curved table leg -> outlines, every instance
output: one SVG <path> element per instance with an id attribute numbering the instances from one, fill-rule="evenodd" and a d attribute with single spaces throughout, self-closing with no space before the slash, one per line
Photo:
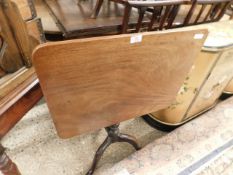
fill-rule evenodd
<path id="1" fill-rule="evenodd" d="M 94 171 L 96 168 L 97 164 L 101 158 L 103 154 L 108 147 L 109 146 L 111 145 L 112 141 L 113 140 L 109 137 L 108 136 L 105 140 L 100 146 L 96 152 L 95 156 L 93 160 L 93 163 L 90 169 L 87 173 L 86 175 L 92 175 Z"/>
<path id="2" fill-rule="evenodd" d="M 141 148 L 138 144 L 135 137 L 125 134 L 121 134 L 120 132 L 119 137 L 119 142 L 126 142 L 132 145 L 135 149 L 136 150 L 140 150 Z"/>
<path id="3" fill-rule="evenodd" d="M 93 160 L 93 161 L 92 165 L 90 169 L 87 173 L 86 175 L 92 175 L 94 172 L 98 163 L 104 152 L 112 143 L 119 142 L 126 142 L 130 144 L 137 150 L 141 149 L 137 142 L 135 137 L 125 134 L 120 133 L 119 129 L 119 125 L 117 124 L 105 128 L 105 129 L 108 134 L 107 138 L 104 141 L 98 149 Z"/>
<path id="4" fill-rule="evenodd" d="M 5 152 L 5 149 L 1 144 L 0 142 L 0 171 L 1 171 L 3 175 L 21 175 L 15 163 L 14 164 L 10 158 L 9 158 Z"/>

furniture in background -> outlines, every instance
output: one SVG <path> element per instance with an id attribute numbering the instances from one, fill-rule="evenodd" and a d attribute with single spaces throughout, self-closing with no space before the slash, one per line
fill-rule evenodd
<path id="1" fill-rule="evenodd" d="M 62 32 L 64 39 L 70 39 L 104 35 L 109 35 L 132 32 L 139 31 L 144 31 L 145 28 L 152 30 L 162 30 L 166 29 L 212 22 L 215 22 L 221 19 L 229 7 L 232 0 L 215 0 L 211 1 L 207 0 L 166 0 L 144 1 L 118 0 L 111 0 L 107 1 L 99 0 L 89 0 L 76 2 L 72 0 L 60 0 L 56 1 L 52 0 L 45 0 L 48 10 L 60 31 Z M 160 24 L 162 26 L 156 26 Z M 151 27 L 153 22 L 153 27 Z M 141 29 L 139 29 L 141 25 Z"/>
<path id="2" fill-rule="evenodd" d="M 140 25 L 142 24 L 143 17 L 147 14 L 148 16 L 148 11 L 152 13 L 150 22 L 148 26 L 149 31 L 167 29 L 200 24 L 214 22 L 219 21 L 223 16 L 233 0 L 215 0 L 211 1 L 207 0 L 167 0 L 145 1 L 135 1 L 127 0 L 129 1 L 121 0 L 114 0 L 112 1 L 128 3 L 125 8 L 128 8 L 127 12 L 133 7 L 139 9 L 139 14 L 138 25 L 135 32 L 139 32 Z M 124 15 L 122 26 L 122 33 L 126 33 L 128 26 L 128 21 L 130 14 Z M 179 9 L 183 6 L 185 6 L 187 14 Z M 153 10 L 149 9 L 153 7 Z"/>
<path id="3" fill-rule="evenodd" d="M 144 119 L 150 124 L 155 127 L 165 130 L 171 130 L 184 123 L 194 118 L 198 115 L 213 107 L 217 102 L 223 91 L 232 78 L 233 76 L 233 34 L 232 30 L 233 26 L 233 21 L 223 21 L 217 23 L 194 26 L 187 28 L 193 29 L 208 28 L 210 32 L 206 41 L 202 49 L 202 51 L 196 59 L 193 67 L 191 71 L 184 82 L 182 87 L 177 95 L 176 99 L 168 108 L 152 113 L 148 116 L 144 116 Z"/>
<path id="4" fill-rule="evenodd" d="M 91 18 L 95 4 L 96 0 L 89 0 L 81 1 L 77 4 L 75 0 L 60 0 L 56 1 L 52 0 L 45 0 L 44 3 L 48 6 L 49 12 L 52 16 L 60 31 L 62 32 L 64 39 L 70 39 L 88 37 L 118 34 L 121 33 L 122 17 L 124 14 L 124 9 L 121 5 L 113 3 L 107 2 L 107 1 L 103 3 L 102 9 L 96 19 Z M 137 22 L 138 12 L 136 11 L 132 11 L 130 19 L 129 24 L 135 26 Z"/>
<path id="5" fill-rule="evenodd" d="M 31 67 L 31 54 L 33 49 L 39 44 L 45 41 L 42 27 L 38 18 L 36 18 L 36 12 L 28 13 L 25 12 L 25 7 L 21 12 L 17 5 L 21 5 L 25 3 L 31 1 L 18 1 L 21 3 L 16 3 L 10 0 L 6 0 L 1 3 L 0 10 L 0 22 L 2 30 L 1 32 L 1 36 L 8 46 L 5 48 L 5 52 L 3 56 L 0 61 L 0 65 L 3 70 L 8 73 L 14 72 L 18 70 L 24 66 Z M 25 17 L 27 13 L 28 17 Z"/>
<path id="6" fill-rule="evenodd" d="M 160 30 L 174 28 L 175 26 L 174 22 L 176 18 L 179 14 L 180 7 L 185 5 L 190 1 L 188 0 L 168 0 L 148 1 L 133 1 L 129 0 L 131 1 L 123 1 L 128 3 L 125 7 L 130 12 L 132 8 L 137 8 L 139 12 L 139 15 L 137 24 L 135 32 L 139 32 L 141 27 L 143 27 L 147 29 L 145 30 L 151 31 L 156 30 Z M 128 20 L 129 22 L 130 13 L 126 14 L 128 15 L 125 14 L 123 19 L 122 28 L 122 33 L 127 33 L 128 27 L 129 27 Z M 150 11 L 151 15 L 150 20 L 147 25 L 148 26 L 142 26 L 143 20 L 146 13 L 150 7 Z M 132 27 L 130 27 L 130 31 L 132 31 Z"/>
<path id="7" fill-rule="evenodd" d="M 189 25 L 193 25 L 206 23 L 219 21 L 223 16 L 226 12 L 227 8 L 229 7 L 232 2 L 232 0 L 193 0 L 192 3 L 192 7 L 191 7 L 189 12 L 186 17 L 184 23 L 185 26 Z"/>
<path id="8" fill-rule="evenodd" d="M 162 0 L 148 1 L 114 0 L 110 0 L 119 4 L 123 4 L 125 9 L 121 29 L 121 33 L 127 33 L 128 23 L 130 17 L 130 13 L 133 7 L 134 8 L 138 9 L 139 14 L 139 18 L 138 25 L 141 25 L 144 15 L 150 12 L 152 13 L 151 17 L 151 21 L 149 24 L 149 30 L 159 30 L 185 26 L 189 25 L 193 25 L 205 23 L 218 21 L 222 18 L 230 4 L 233 0 L 215 0 L 211 1 L 207 0 Z M 178 15 L 181 6 L 185 6 L 186 4 L 187 14 L 182 14 L 183 16 L 178 23 L 180 25 L 172 25 Z M 103 3 L 103 0 L 97 0 L 97 2 L 93 14 L 92 18 L 97 18 L 101 7 Z M 152 27 L 155 22 L 160 24 L 154 28 Z M 136 32 L 138 32 L 140 26 L 137 26 Z"/>
<path id="9" fill-rule="evenodd" d="M 61 36 L 62 34 L 61 30 L 58 28 L 55 22 L 56 22 L 52 17 L 51 13 L 46 4 L 44 1 L 45 0 L 34 0 L 34 2 L 36 10 L 38 16 L 41 20 L 41 21 L 43 28 L 45 35 L 46 33 L 46 38 L 49 40 L 47 37 L 50 35 L 55 37 L 57 38 L 57 36 Z M 61 37 L 57 39 L 59 39 L 62 40 Z"/>
<path id="10" fill-rule="evenodd" d="M 129 24 L 129 19 L 131 14 L 132 8 L 138 9 L 139 16 L 137 25 L 138 24 L 136 28 L 136 32 L 139 32 L 139 28 L 141 27 L 144 16 L 148 11 L 152 13 L 151 19 L 148 26 L 149 30 L 155 29 L 156 31 L 157 29 L 161 30 L 165 28 L 171 28 L 172 24 L 176 17 L 179 11 L 180 7 L 181 6 L 190 3 L 190 0 L 165 0 L 145 1 L 141 1 L 121 0 L 110 0 L 118 4 L 123 4 L 124 6 L 124 15 L 122 21 L 121 33 L 127 33 L 127 31 Z M 93 14 L 92 18 L 97 18 L 99 13 L 99 11 L 103 3 L 103 0 L 97 0 L 97 1 Z M 154 28 L 153 27 L 156 22 L 160 24 Z"/>
<path id="11" fill-rule="evenodd" d="M 43 95 L 34 69 L 31 63 L 32 50 L 39 44 L 45 41 L 40 21 L 36 16 L 35 11 L 29 11 L 35 8 L 32 8 L 32 0 L 5 0 L 0 3 L 0 23 L 1 27 L 0 36 L 1 40 L 0 51 L 0 72 L 3 72 L 0 81 L 0 140 L 25 114 L 28 111 L 41 99 Z M 4 149 L 0 142 L 0 171 L 5 175 L 15 175 L 20 174 L 15 165 L 4 152 Z"/>
<path id="12" fill-rule="evenodd" d="M 20 173 L 15 163 L 14 164 L 5 152 L 5 148 L 0 144 L 0 165 L 5 165 L 2 167 L 0 167 L 0 171 L 4 174 L 2 175 L 20 175 Z"/>

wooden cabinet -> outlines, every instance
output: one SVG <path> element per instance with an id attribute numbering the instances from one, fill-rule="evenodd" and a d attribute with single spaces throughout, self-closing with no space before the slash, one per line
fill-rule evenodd
<path id="1" fill-rule="evenodd" d="M 40 89 L 38 80 L 34 69 L 32 66 L 31 58 L 33 49 L 39 44 L 45 42 L 42 26 L 39 18 L 37 18 L 32 1 L 28 0 L 4 0 L 0 5 L 0 129 L 0 139 L 30 108 L 42 97 L 42 93 Z"/>
<path id="2" fill-rule="evenodd" d="M 32 7 L 31 1 L 16 0 L 12 1 L 10 0 L 6 0 L 1 3 L 0 8 L 0 19 L 1 31 L 0 35 L 2 39 L 6 44 L 6 47 L 2 57 L 0 59 L 0 65 L 1 69 L 7 73 L 12 73 L 18 70 L 24 66 L 29 67 L 32 65 L 31 56 L 32 51 L 35 47 L 35 46 L 44 41 L 43 30 L 39 19 L 36 18 L 36 16 L 25 12 L 26 7 L 28 7 L 28 10 L 33 9 Z M 31 13 L 36 14 L 33 10 Z"/>

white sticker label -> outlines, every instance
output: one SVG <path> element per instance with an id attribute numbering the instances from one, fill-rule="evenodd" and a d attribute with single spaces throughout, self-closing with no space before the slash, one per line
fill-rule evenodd
<path id="1" fill-rule="evenodd" d="M 195 34 L 194 37 L 194 39 L 202 39 L 204 36 L 204 34 Z"/>
<path id="2" fill-rule="evenodd" d="M 131 44 L 136 43 L 138 43 L 142 41 L 142 35 L 133 35 L 135 36 L 131 36 L 130 41 Z"/>

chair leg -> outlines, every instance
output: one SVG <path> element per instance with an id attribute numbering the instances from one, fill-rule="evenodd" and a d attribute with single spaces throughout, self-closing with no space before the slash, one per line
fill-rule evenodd
<path id="1" fill-rule="evenodd" d="M 91 175 L 93 174 L 100 159 L 107 148 L 112 144 L 116 142 L 126 142 L 130 144 L 137 150 L 141 149 L 137 142 L 136 140 L 137 139 L 132 136 L 125 134 L 120 133 L 119 129 L 119 125 L 117 124 L 105 128 L 105 129 L 108 134 L 107 138 L 105 140 L 98 149 L 93 160 L 93 161 L 92 165 L 90 169 L 87 173 L 86 175 Z"/>
<path id="2" fill-rule="evenodd" d="M 10 158 L 9 158 L 5 152 L 5 149 L 1 144 L 0 142 L 0 172 L 4 175 L 21 175 L 15 163 L 14 164 Z"/>
<path id="3" fill-rule="evenodd" d="M 128 4 L 126 4 L 125 7 L 123 19 L 122 26 L 122 31 L 121 32 L 122 34 L 127 33 L 128 25 L 131 11 L 132 7 Z"/>
<path id="4" fill-rule="evenodd" d="M 146 7 L 142 7 L 138 9 L 139 15 L 137 24 L 136 28 L 136 32 L 137 34 L 140 30 L 144 16 L 145 13 L 147 9 Z"/>
<path id="5" fill-rule="evenodd" d="M 97 0 L 94 10 L 93 10 L 94 12 L 91 16 L 91 18 L 95 18 L 93 19 L 97 18 L 98 15 L 101 7 L 103 3 L 103 0 Z"/>

